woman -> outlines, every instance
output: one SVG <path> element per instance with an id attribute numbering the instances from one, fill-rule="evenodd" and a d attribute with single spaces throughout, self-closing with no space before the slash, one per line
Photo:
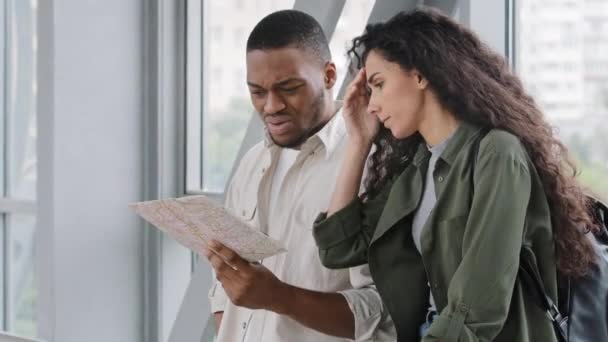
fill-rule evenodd
<path id="1" fill-rule="evenodd" d="M 544 342 L 557 340 L 550 321 L 535 303 L 517 276 L 521 257 L 536 264 L 550 297 L 557 302 L 557 272 L 574 276 L 582 275 L 593 261 L 594 253 L 579 227 L 593 227 L 582 190 L 574 178 L 574 165 L 568 161 L 566 148 L 556 137 L 531 97 L 525 93 L 519 80 L 508 68 L 503 59 L 483 45 L 472 32 L 437 12 L 428 9 L 398 14 L 386 23 L 368 25 L 364 34 L 354 39 L 350 54 L 363 65 L 347 91 L 343 110 L 350 140 L 340 176 L 327 213 L 320 216 L 315 224 L 314 233 L 324 265 L 331 268 L 342 268 L 368 263 L 379 291 L 394 321 L 400 341 L 491 341 Z M 363 198 L 357 197 L 366 159 L 373 145 L 376 149 L 371 157 Z"/>

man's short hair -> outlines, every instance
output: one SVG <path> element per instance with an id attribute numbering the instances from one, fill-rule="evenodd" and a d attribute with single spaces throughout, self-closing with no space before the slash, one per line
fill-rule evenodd
<path id="1" fill-rule="evenodd" d="M 331 60 L 331 54 L 329 48 L 327 39 L 319 23 L 311 16 L 303 12 L 295 10 L 282 10 L 270 14 L 262 19 L 254 28 L 250 34 L 247 43 L 247 52 L 254 50 L 260 50 L 275 49 L 289 47 L 294 47 L 300 49 L 305 49 L 311 52 L 323 63 Z"/>

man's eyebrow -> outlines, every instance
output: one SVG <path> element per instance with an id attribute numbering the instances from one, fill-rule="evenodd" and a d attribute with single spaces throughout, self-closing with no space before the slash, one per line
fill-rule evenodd
<path id="1" fill-rule="evenodd" d="M 275 83 L 274 82 L 273 87 L 280 87 L 288 85 L 292 83 L 300 82 L 304 82 L 305 81 L 299 78 L 290 78 Z M 256 88 L 263 88 L 262 86 L 249 81 L 247 81 L 248 86 Z"/>
<path id="2" fill-rule="evenodd" d="M 367 83 L 370 84 L 373 82 L 374 77 L 380 73 L 379 71 L 374 73 L 368 78 Z"/>
<path id="3" fill-rule="evenodd" d="M 275 87 L 281 87 L 287 85 L 291 83 L 299 82 L 303 82 L 303 80 L 299 78 L 291 78 L 277 82 L 272 85 Z"/>

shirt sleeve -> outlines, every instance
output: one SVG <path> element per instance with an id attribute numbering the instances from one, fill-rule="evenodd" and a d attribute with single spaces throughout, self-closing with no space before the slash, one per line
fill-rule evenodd
<path id="1" fill-rule="evenodd" d="M 355 322 L 355 342 L 380 341 L 397 341 L 396 331 L 392 320 L 372 280 L 368 264 L 356 267 L 349 268 L 351 284 L 353 288 L 339 292 L 346 300 L 354 316 Z"/>
<path id="2" fill-rule="evenodd" d="M 226 304 L 228 303 L 228 298 L 224 290 L 222 285 L 219 281 L 215 280 L 213 284 L 208 293 L 208 297 L 210 302 L 211 310 L 212 313 L 216 313 L 225 311 Z"/>
<path id="3" fill-rule="evenodd" d="M 507 318 L 517 276 L 527 210 L 531 189 L 531 177 L 525 157 L 518 151 L 496 151 L 489 145 L 486 153 L 481 153 L 475 170 L 474 191 L 470 213 L 466 223 L 462 246 L 462 259 L 447 289 L 447 305 L 433 322 L 422 342 L 459 342 L 492 341 L 501 331 Z"/>
<path id="4" fill-rule="evenodd" d="M 229 300 L 227 295 L 224 290 L 222 284 L 217 280 L 216 276 L 215 271 L 212 270 L 212 275 L 213 283 L 211 287 L 208 292 L 208 298 L 210 302 L 211 310 L 212 313 L 223 312 Z M 234 212 L 233 204 L 235 199 L 234 188 L 234 182 L 237 178 L 238 170 L 232 181 L 229 185 L 227 190 L 224 202 L 224 207 L 229 211 Z"/>

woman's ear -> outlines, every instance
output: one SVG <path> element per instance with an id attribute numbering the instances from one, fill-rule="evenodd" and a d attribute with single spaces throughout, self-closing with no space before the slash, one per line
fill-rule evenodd
<path id="1" fill-rule="evenodd" d="M 332 89 L 335 84 L 337 80 L 337 72 L 335 64 L 332 62 L 328 62 L 325 64 L 324 71 L 324 84 L 326 89 Z"/>
<path id="2" fill-rule="evenodd" d="M 417 81 L 417 85 L 419 89 L 426 89 L 428 85 L 428 81 L 423 75 L 416 71 L 415 72 L 416 79 Z"/>

